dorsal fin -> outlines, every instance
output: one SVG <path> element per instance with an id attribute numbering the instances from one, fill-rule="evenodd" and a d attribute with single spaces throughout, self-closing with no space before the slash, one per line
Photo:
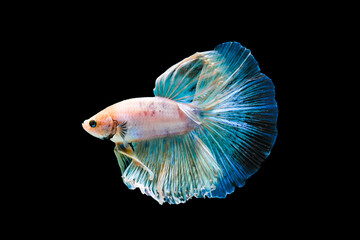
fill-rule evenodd
<path id="1" fill-rule="evenodd" d="M 218 45 L 213 51 L 200 52 L 196 53 L 189 57 L 174 65 L 157 78 L 154 90 L 155 96 L 165 97 L 176 101 L 185 103 L 196 102 L 202 102 L 202 98 L 212 98 L 225 88 L 233 84 L 234 79 L 238 84 L 243 80 L 248 79 L 260 74 L 260 69 L 256 60 L 251 54 L 250 50 L 235 42 L 229 42 Z"/>
<path id="2" fill-rule="evenodd" d="M 155 86 L 154 91 L 155 96 L 163 97 L 174 100 L 180 102 L 186 103 L 190 103 L 193 99 L 198 81 L 203 68 L 205 64 L 205 60 L 201 53 L 196 53 L 189 57 L 174 65 L 157 78 Z"/>

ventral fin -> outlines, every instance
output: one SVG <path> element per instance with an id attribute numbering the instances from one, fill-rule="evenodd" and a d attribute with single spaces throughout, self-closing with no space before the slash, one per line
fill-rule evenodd
<path id="1" fill-rule="evenodd" d="M 118 146 L 116 145 L 114 149 L 114 152 L 116 156 L 117 160 L 121 170 L 121 173 L 124 173 L 125 170 L 131 162 L 132 160 L 131 158 L 126 156 L 126 155 L 120 153 L 119 149 L 118 151 Z"/>
<path id="2" fill-rule="evenodd" d="M 120 158 L 122 161 L 124 157 L 120 156 L 122 157 L 118 157 L 118 154 L 124 155 L 125 157 L 129 158 L 133 161 L 135 165 L 140 167 L 149 173 L 149 180 L 152 180 L 154 177 L 154 175 L 152 171 L 136 156 L 133 145 L 131 143 L 119 144 L 121 143 L 116 143 L 115 152 L 119 162 L 119 158 Z M 122 167 L 120 163 L 119 164 L 121 169 L 121 167 Z"/>

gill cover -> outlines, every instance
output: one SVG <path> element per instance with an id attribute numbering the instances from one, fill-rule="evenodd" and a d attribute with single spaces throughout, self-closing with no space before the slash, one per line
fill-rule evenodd
<path id="1" fill-rule="evenodd" d="M 84 122 L 83 124 L 83 128 L 90 134 L 95 137 L 102 139 L 110 139 L 116 132 L 116 122 L 112 119 L 110 115 L 102 111 Z"/>

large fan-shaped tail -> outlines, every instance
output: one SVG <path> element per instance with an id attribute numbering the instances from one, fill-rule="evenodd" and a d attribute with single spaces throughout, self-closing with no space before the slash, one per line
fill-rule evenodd
<path id="1" fill-rule="evenodd" d="M 216 190 L 211 194 L 221 198 L 234 191 L 234 186 L 243 186 L 246 180 L 259 169 L 261 164 L 268 156 L 276 139 L 277 133 L 276 125 L 278 112 L 277 104 L 275 100 L 275 93 L 274 86 L 270 78 L 261 73 L 257 62 L 250 51 L 237 42 L 228 42 L 217 46 L 215 50 L 196 54 L 175 65 L 158 78 L 154 91 L 155 95 L 169 98 L 177 101 L 190 103 L 201 109 L 202 125 L 195 132 L 210 149 L 214 157 L 218 163 L 223 173 L 218 182 Z"/>

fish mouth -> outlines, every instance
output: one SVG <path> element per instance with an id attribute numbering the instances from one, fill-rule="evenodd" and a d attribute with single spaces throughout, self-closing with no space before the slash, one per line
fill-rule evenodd
<path id="1" fill-rule="evenodd" d="M 82 124 L 83 129 L 87 131 L 86 124 L 87 120 L 85 120 Z"/>

